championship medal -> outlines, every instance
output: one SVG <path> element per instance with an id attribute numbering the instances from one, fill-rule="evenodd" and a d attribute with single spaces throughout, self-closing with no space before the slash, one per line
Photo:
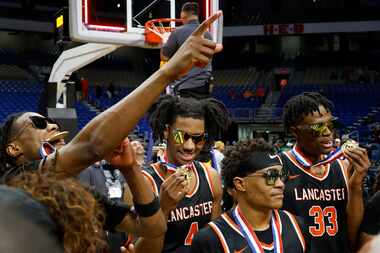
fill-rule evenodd
<path id="1" fill-rule="evenodd" d="M 187 180 L 189 184 L 189 180 L 190 181 L 192 175 L 191 170 L 189 166 L 190 165 L 184 165 L 179 167 L 178 166 L 177 171 L 178 171 L 184 174 L 185 178 L 185 180 Z"/>
<path id="2" fill-rule="evenodd" d="M 358 146 L 359 148 L 359 144 L 356 141 L 349 139 L 344 143 L 342 144 L 341 148 L 344 152 L 346 150 L 351 151 L 357 148 Z"/>

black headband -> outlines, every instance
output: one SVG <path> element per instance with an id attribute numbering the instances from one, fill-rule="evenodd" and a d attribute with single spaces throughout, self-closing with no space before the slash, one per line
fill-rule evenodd
<path id="1" fill-rule="evenodd" d="M 261 151 L 257 151 L 259 152 L 254 152 L 249 155 L 245 160 L 241 161 L 239 169 L 240 174 L 243 175 L 247 175 L 266 168 L 274 166 L 282 165 L 282 162 L 279 156 L 271 153 L 269 152 Z"/>

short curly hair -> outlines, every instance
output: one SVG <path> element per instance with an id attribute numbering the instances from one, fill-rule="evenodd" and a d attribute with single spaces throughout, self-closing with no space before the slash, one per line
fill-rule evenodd
<path id="1" fill-rule="evenodd" d="M 86 190 L 79 182 L 74 179 L 57 180 L 55 177 L 49 176 L 49 173 L 37 172 L 24 172 L 12 178 L 7 184 L 11 186 L 19 188 L 30 194 L 33 198 L 47 207 L 51 216 L 59 227 L 61 239 L 65 253 L 96 253 L 100 249 L 104 249 L 108 247 L 105 241 L 103 226 L 105 218 L 104 210 L 89 191 Z"/>
<path id="2" fill-rule="evenodd" d="M 222 162 L 222 168 L 221 172 L 223 180 L 225 186 L 229 188 L 234 188 L 233 181 L 234 177 L 245 177 L 252 172 L 248 170 L 241 170 L 241 164 L 252 163 L 251 157 L 254 152 L 274 152 L 274 147 L 267 143 L 264 139 L 260 138 L 261 139 L 253 139 L 246 141 L 240 141 L 232 146 L 228 147 L 225 153 L 225 156 Z M 251 166 L 252 168 L 255 166 Z"/>
<path id="3" fill-rule="evenodd" d="M 305 92 L 289 99 L 284 106 L 283 113 L 283 120 L 285 131 L 289 133 L 290 127 L 294 126 L 297 124 L 307 115 L 317 111 L 319 112 L 319 106 L 321 105 L 329 112 L 331 112 L 334 106 L 332 102 L 323 96 L 319 93 L 315 92 Z"/>

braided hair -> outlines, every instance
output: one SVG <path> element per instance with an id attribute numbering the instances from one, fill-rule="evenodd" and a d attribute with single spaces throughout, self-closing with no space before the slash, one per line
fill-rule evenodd
<path id="1" fill-rule="evenodd" d="M 152 107 L 150 110 L 149 120 L 153 133 L 154 138 L 160 140 L 164 140 L 164 133 L 167 125 L 172 125 L 175 121 L 177 117 L 191 118 L 204 120 L 205 124 L 205 130 L 208 134 L 207 143 L 213 143 L 215 139 L 219 139 L 223 131 L 226 131 L 230 123 L 229 113 L 223 103 L 215 99 L 211 98 L 200 100 L 193 98 L 184 98 L 165 95 L 158 100 Z"/>
<path id="2" fill-rule="evenodd" d="M 8 115 L 8 116 L 1 126 L 0 135 L 0 175 L 2 175 L 11 167 L 16 165 L 16 161 L 14 157 L 10 156 L 7 152 L 7 146 L 9 143 L 11 139 L 11 135 L 14 130 L 14 122 L 26 112 L 17 112 L 19 113 L 15 113 Z"/>
<path id="3" fill-rule="evenodd" d="M 283 116 L 284 127 L 286 132 L 289 132 L 290 127 L 297 125 L 301 120 L 302 122 L 303 117 L 316 111 L 320 112 L 319 107 L 321 105 L 330 113 L 334 106 L 332 102 L 320 94 L 316 92 L 305 92 L 301 94 L 293 97 L 288 100 L 284 107 Z"/>

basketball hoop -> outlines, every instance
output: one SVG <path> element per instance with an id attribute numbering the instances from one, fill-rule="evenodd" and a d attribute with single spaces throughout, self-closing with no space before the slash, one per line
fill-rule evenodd
<path id="1" fill-rule="evenodd" d="M 183 20 L 179 19 L 165 18 L 158 18 L 160 19 L 155 19 L 147 21 L 145 25 L 145 42 L 152 45 L 157 45 L 166 43 L 167 40 L 171 32 L 176 29 L 177 24 L 182 24 Z"/>

